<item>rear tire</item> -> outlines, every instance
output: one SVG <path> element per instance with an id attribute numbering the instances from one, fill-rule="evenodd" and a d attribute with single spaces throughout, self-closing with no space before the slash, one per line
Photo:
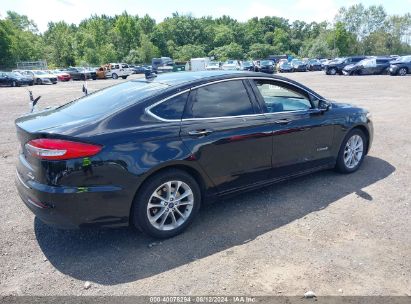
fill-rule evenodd
<path id="1" fill-rule="evenodd" d="M 338 172 L 343 173 L 351 173 L 357 171 L 361 165 L 365 156 L 366 152 L 367 143 L 368 141 L 363 131 L 359 129 L 353 129 L 347 134 L 342 143 L 338 154 L 337 161 L 335 168 Z"/>
<path id="2" fill-rule="evenodd" d="M 128 76 L 122 76 L 122 79 L 127 79 Z"/>
<path id="3" fill-rule="evenodd" d="M 39 77 L 36 81 L 37 86 L 38 85 L 41 85 L 42 83 L 42 81 Z"/>
<path id="4" fill-rule="evenodd" d="M 131 217 L 133 225 L 144 233 L 155 238 L 167 238 L 175 236 L 184 231 L 190 224 L 199 210 L 201 203 L 201 193 L 199 185 L 193 177 L 184 171 L 176 169 L 168 169 L 151 177 L 145 182 L 136 195 L 133 204 L 131 212 Z"/>
<path id="5" fill-rule="evenodd" d="M 18 86 L 17 85 L 16 81 L 12 81 L 12 82 L 11 86 L 14 87 Z"/>

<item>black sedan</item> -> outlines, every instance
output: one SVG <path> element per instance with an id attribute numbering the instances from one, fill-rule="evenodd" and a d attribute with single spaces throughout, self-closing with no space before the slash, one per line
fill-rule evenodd
<path id="1" fill-rule="evenodd" d="M 273 61 L 269 60 L 260 60 L 258 66 L 256 66 L 256 71 L 269 74 L 273 74 L 275 71 L 274 65 Z"/>
<path id="2" fill-rule="evenodd" d="M 329 63 L 325 64 L 323 68 L 324 68 L 325 74 L 330 75 L 343 74 L 343 70 L 345 66 L 357 64 L 359 62 L 367 58 L 365 57 L 367 56 L 350 56 L 352 57 L 347 57 L 337 58 L 328 62 Z"/>
<path id="3" fill-rule="evenodd" d="M 62 227 L 111 226 L 133 225 L 151 236 L 162 238 L 173 236 L 183 231 L 193 220 L 203 201 L 265 186 L 275 182 L 320 170 L 334 168 L 343 173 L 352 173 L 360 167 L 371 146 L 373 135 L 373 126 L 368 112 L 359 107 L 331 102 L 299 83 L 282 77 L 250 72 L 211 71 L 207 72 L 177 73 L 126 82 L 94 93 L 57 108 L 23 116 L 15 121 L 21 148 L 16 173 L 18 191 L 24 203 L 44 222 Z"/>
<path id="4" fill-rule="evenodd" d="M 24 85 L 33 85 L 34 83 L 33 79 L 29 77 L 25 77 L 25 76 L 17 72 L 1 72 L 0 70 L 0 86 L 10 86 L 14 87 Z"/>
<path id="5" fill-rule="evenodd" d="M 405 56 L 398 58 L 394 61 L 393 60 L 390 64 L 389 72 L 390 70 L 390 75 L 395 76 L 393 75 L 407 76 L 405 75 L 411 73 L 411 55 L 407 56 Z"/>
<path id="6" fill-rule="evenodd" d="M 293 68 L 291 64 L 289 62 L 285 61 L 285 62 L 280 63 L 278 67 L 278 71 L 281 73 L 286 72 L 293 72 Z"/>
<path id="7" fill-rule="evenodd" d="M 322 66 L 321 62 L 317 59 L 311 59 L 307 61 L 307 70 L 312 71 L 320 71 L 322 70 Z"/>
<path id="8" fill-rule="evenodd" d="M 367 58 L 355 64 L 348 65 L 343 68 L 343 75 L 374 75 L 389 74 L 390 61 L 394 59 L 390 58 Z"/>
<path id="9" fill-rule="evenodd" d="M 251 61 L 245 61 L 241 63 L 241 69 L 245 71 L 255 71 L 255 66 L 253 62 Z"/>
<path id="10" fill-rule="evenodd" d="M 93 77 L 92 73 L 88 70 L 84 68 L 80 67 L 70 67 L 63 71 L 69 74 L 73 80 L 83 80 L 92 79 Z M 95 78 L 93 79 L 96 79 L 97 78 L 96 73 L 94 70 Z"/>
<path id="11" fill-rule="evenodd" d="M 307 70 L 307 64 L 299 60 L 293 60 L 292 59 L 291 64 L 293 68 L 293 71 L 304 72 L 308 71 Z"/>

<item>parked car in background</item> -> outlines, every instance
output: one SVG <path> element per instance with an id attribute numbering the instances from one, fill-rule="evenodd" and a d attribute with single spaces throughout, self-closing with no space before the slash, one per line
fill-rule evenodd
<path id="1" fill-rule="evenodd" d="M 239 61 L 237 60 L 228 60 L 224 62 L 221 68 L 223 69 L 221 70 L 240 70 L 241 67 Z"/>
<path id="2" fill-rule="evenodd" d="M 56 75 L 58 81 L 62 81 L 62 82 L 66 81 L 70 81 L 71 79 L 71 77 L 69 73 L 61 71 L 62 70 L 55 69 L 57 70 L 49 70 L 48 72 L 51 74 Z"/>
<path id="3" fill-rule="evenodd" d="M 397 75 L 404 76 L 411 73 L 411 55 L 407 55 L 409 56 L 404 56 L 400 57 L 395 60 L 390 62 L 390 66 L 389 70 L 391 76 Z"/>
<path id="4" fill-rule="evenodd" d="M 220 70 L 220 63 L 215 61 L 210 61 L 206 66 L 206 70 L 209 71 L 216 70 Z"/>
<path id="5" fill-rule="evenodd" d="M 69 74 L 73 80 L 85 80 L 90 79 L 92 78 L 91 73 L 84 68 L 82 67 L 70 67 L 63 71 Z"/>
<path id="6" fill-rule="evenodd" d="M 125 79 L 132 74 L 132 70 L 129 68 L 128 64 L 124 63 L 110 63 L 107 68 L 106 75 L 106 77 L 110 78 L 117 79 L 120 77 L 123 79 Z"/>
<path id="7" fill-rule="evenodd" d="M 243 61 L 241 64 L 241 69 L 245 71 L 254 71 L 255 69 L 255 67 L 253 61 Z"/>
<path id="8" fill-rule="evenodd" d="M 33 85 L 33 79 L 29 77 L 27 77 L 23 75 L 18 72 L 4 72 L 0 71 L 0 86 L 10 86 L 15 87 L 25 85 Z"/>
<path id="9" fill-rule="evenodd" d="M 322 58 L 324 59 L 321 59 L 319 60 L 321 64 L 321 68 L 324 69 L 326 65 L 331 61 L 328 59 Z"/>
<path id="10" fill-rule="evenodd" d="M 172 58 L 168 57 L 162 57 L 158 58 L 152 58 L 152 71 L 155 73 L 159 73 L 172 72 L 174 64 L 174 62 Z"/>
<path id="11" fill-rule="evenodd" d="M 85 70 L 90 73 L 91 77 L 91 79 L 96 80 L 97 78 L 97 73 L 96 73 L 98 68 L 92 67 L 86 67 Z"/>
<path id="12" fill-rule="evenodd" d="M 149 69 L 149 68 L 145 66 L 137 65 L 138 66 L 131 67 L 132 72 L 135 74 L 143 74 L 149 71 L 151 71 L 151 69 Z"/>
<path id="13" fill-rule="evenodd" d="M 334 168 L 341 173 L 353 173 L 359 169 L 372 144 L 373 126 L 369 112 L 359 107 L 331 102 L 303 85 L 294 81 L 261 73 L 213 71 L 165 74 L 151 80 L 140 79 L 119 84 L 81 98 L 60 107 L 19 117 L 15 122 L 20 146 L 16 168 L 16 185 L 22 201 L 39 219 L 50 225 L 71 228 L 133 225 L 152 237 L 163 238 L 175 236 L 186 229 L 198 213 L 201 204 L 210 199 L 266 186 L 276 182 L 321 170 Z"/>
<path id="14" fill-rule="evenodd" d="M 293 71 L 304 72 L 308 71 L 307 70 L 307 64 L 306 64 L 302 61 L 297 59 L 293 59 L 291 62 L 291 66 L 293 67 Z"/>
<path id="15" fill-rule="evenodd" d="M 260 60 L 258 63 L 257 67 L 256 65 L 256 71 L 269 74 L 273 74 L 275 71 L 275 66 L 273 61 L 271 60 Z"/>
<path id="16" fill-rule="evenodd" d="M 38 85 L 45 84 L 56 84 L 57 82 L 57 76 L 46 72 L 41 70 L 25 70 L 25 73 L 33 78 L 34 83 Z"/>
<path id="17" fill-rule="evenodd" d="M 373 58 L 367 58 L 355 64 L 348 65 L 343 68 L 343 75 L 368 75 L 389 74 L 390 61 L 394 60 L 391 58 L 384 58 L 377 57 Z"/>
<path id="18" fill-rule="evenodd" d="M 288 59 L 282 58 L 281 60 L 280 58 L 276 65 L 277 70 L 279 70 L 281 64 L 285 62 L 289 62 Z"/>
<path id="19" fill-rule="evenodd" d="M 321 62 L 317 59 L 309 59 L 307 62 L 307 70 L 312 71 L 320 71 L 322 70 L 322 66 Z"/>
<path id="20" fill-rule="evenodd" d="M 287 61 L 283 61 L 282 64 L 281 62 L 278 68 L 278 70 L 280 73 L 287 72 L 293 72 L 293 68 L 291 64 Z"/>
<path id="21" fill-rule="evenodd" d="M 329 62 L 324 67 L 325 73 L 328 75 L 334 75 L 338 74 L 342 75 L 344 67 L 351 64 L 355 64 L 366 58 L 366 56 L 353 56 L 351 57 L 346 57 L 338 58 Z"/>

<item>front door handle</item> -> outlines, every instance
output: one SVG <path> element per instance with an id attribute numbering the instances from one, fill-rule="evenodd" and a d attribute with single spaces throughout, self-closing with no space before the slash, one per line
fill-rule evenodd
<path id="1" fill-rule="evenodd" d="M 206 136 L 212 133 L 214 131 L 206 129 L 205 129 L 202 129 L 198 130 L 190 131 L 187 133 L 191 136 L 198 136 L 198 137 L 202 136 Z"/>
<path id="2" fill-rule="evenodd" d="M 280 119 L 275 121 L 276 124 L 285 125 L 289 124 L 291 121 L 290 119 Z"/>

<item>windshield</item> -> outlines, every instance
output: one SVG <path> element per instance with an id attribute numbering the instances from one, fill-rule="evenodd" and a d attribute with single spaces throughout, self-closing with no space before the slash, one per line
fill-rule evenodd
<path id="1" fill-rule="evenodd" d="M 347 58 L 337 58 L 331 61 L 333 63 L 341 63 Z"/>
<path id="2" fill-rule="evenodd" d="M 208 66 L 216 66 L 219 64 L 216 62 L 212 62 L 208 63 Z"/>
<path id="3" fill-rule="evenodd" d="M 47 73 L 43 71 L 35 71 L 33 72 L 37 75 L 46 75 Z"/>
<path id="4" fill-rule="evenodd" d="M 60 113 L 68 115 L 72 117 L 84 119 L 86 118 L 95 117 L 112 113 L 127 106 L 142 100 L 167 88 L 169 85 L 154 82 L 138 81 L 130 81 L 104 89 L 64 105 L 57 109 Z"/>
<path id="5" fill-rule="evenodd" d="M 10 73 L 5 73 L 9 76 L 20 77 L 25 77 L 23 75 L 18 72 L 12 72 Z"/>
<path id="6" fill-rule="evenodd" d="M 249 61 L 245 61 L 244 63 L 243 61 L 243 66 L 247 67 L 252 66 L 252 63 Z"/>
<path id="7" fill-rule="evenodd" d="M 283 62 L 279 64 L 282 66 L 287 66 L 291 65 L 287 62 Z"/>
<path id="8" fill-rule="evenodd" d="M 264 60 L 259 63 L 262 65 L 272 65 L 272 62 L 268 60 Z"/>
<path id="9" fill-rule="evenodd" d="M 236 64 L 236 61 L 232 60 L 228 60 L 227 62 L 226 60 L 226 64 Z"/>
<path id="10" fill-rule="evenodd" d="M 293 61 L 293 63 L 297 65 L 303 64 L 303 62 L 298 60 Z"/>

